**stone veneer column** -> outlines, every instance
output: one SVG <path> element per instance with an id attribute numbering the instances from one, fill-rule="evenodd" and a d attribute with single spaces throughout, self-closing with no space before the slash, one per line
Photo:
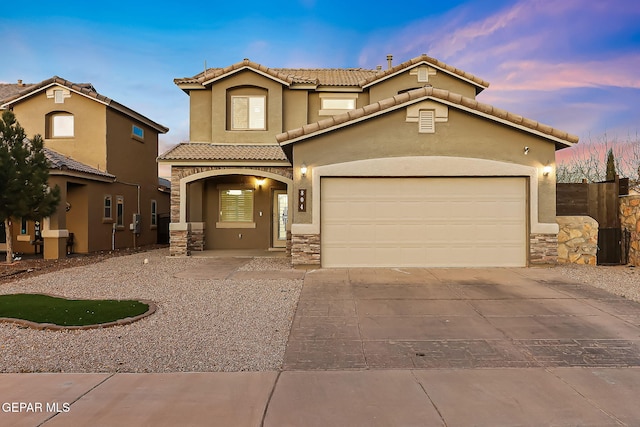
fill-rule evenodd
<path id="1" fill-rule="evenodd" d="M 597 259 L 598 225 L 596 220 L 588 216 L 558 216 L 557 219 L 560 229 L 558 236 L 558 263 L 570 263 L 596 265 Z"/>
<path id="2" fill-rule="evenodd" d="M 556 264 L 558 256 L 558 234 L 548 234 L 532 233 L 530 236 L 530 254 L 529 263 L 533 265 Z"/>
<path id="3" fill-rule="evenodd" d="M 291 243 L 291 250 L 292 264 L 293 266 L 314 265 L 320 265 L 320 234 L 292 234 Z"/>
<path id="4" fill-rule="evenodd" d="M 630 244 L 628 258 L 628 264 L 636 266 L 640 266 L 640 196 L 632 196 L 620 197 L 620 220 L 622 229 L 630 232 Z"/>
<path id="5" fill-rule="evenodd" d="M 189 256 L 190 252 L 188 246 L 189 232 L 189 228 L 188 223 L 173 223 L 173 221 L 170 225 L 170 256 Z"/>
<path id="6" fill-rule="evenodd" d="M 190 227 L 188 238 L 188 248 L 189 252 L 196 251 L 203 251 L 205 243 L 205 232 L 204 234 L 205 227 L 205 223 L 201 222 L 192 222 L 194 223 L 189 223 Z"/>

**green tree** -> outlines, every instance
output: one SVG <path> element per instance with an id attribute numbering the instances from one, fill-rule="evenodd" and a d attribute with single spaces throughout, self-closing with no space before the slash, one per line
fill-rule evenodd
<path id="1" fill-rule="evenodd" d="M 30 140 L 26 139 L 25 131 L 19 124 L 11 111 L 5 111 L 0 120 L 0 218 L 5 224 L 7 248 L 6 259 L 9 264 L 13 257 L 12 234 L 11 219 L 23 218 L 34 220 L 49 216 L 55 212 L 60 200 L 60 190 L 57 185 L 53 190 L 48 186 L 49 166 L 44 153 L 43 141 L 40 135 L 36 135 Z"/>
<path id="2" fill-rule="evenodd" d="M 615 180 L 616 174 L 616 169 L 614 156 L 613 151 L 612 149 L 609 149 L 607 154 L 606 175 L 606 179 L 607 181 L 611 181 Z"/>

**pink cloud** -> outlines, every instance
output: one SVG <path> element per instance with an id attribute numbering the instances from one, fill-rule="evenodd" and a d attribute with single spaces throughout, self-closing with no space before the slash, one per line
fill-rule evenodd
<path id="1" fill-rule="evenodd" d="M 637 70 L 640 69 L 640 54 L 635 53 L 603 61 L 595 61 L 556 63 L 551 63 L 543 61 L 527 60 L 512 61 L 503 63 L 498 69 L 499 78 L 492 85 L 492 90 L 498 91 L 527 90 L 533 89 L 547 91 L 571 88 L 608 86 L 617 87 L 640 88 L 640 77 Z"/>

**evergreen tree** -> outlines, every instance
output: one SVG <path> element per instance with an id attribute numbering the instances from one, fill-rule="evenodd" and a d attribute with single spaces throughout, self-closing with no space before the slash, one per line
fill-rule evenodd
<path id="1" fill-rule="evenodd" d="M 611 181 L 615 180 L 616 174 L 615 160 L 614 157 L 612 149 L 609 149 L 607 155 L 606 175 L 606 179 L 607 181 Z"/>
<path id="2" fill-rule="evenodd" d="M 44 153 L 43 141 L 40 135 L 36 135 L 30 141 L 26 138 L 24 129 L 19 125 L 12 111 L 5 111 L 0 120 L 0 220 L 5 223 L 7 251 L 7 262 L 11 263 L 13 256 L 11 219 L 23 218 L 35 220 L 49 216 L 55 212 L 60 200 L 60 191 L 58 186 L 52 189 L 48 187 L 49 166 Z"/>

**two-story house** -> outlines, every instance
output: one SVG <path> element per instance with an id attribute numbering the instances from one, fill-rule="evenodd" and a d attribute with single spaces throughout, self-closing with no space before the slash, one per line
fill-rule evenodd
<path id="1" fill-rule="evenodd" d="M 0 109 L 11 109 L 29 137 L 39 133 L 44 139 L 45 153 L 50 164 L 49 186 L 59 185 L 61 192 L 61 202 L 56 213 L 48 218 L 33 222 L 14 218 L 14 252 L 26 252 L 37 250 L 42 243 L 45 258 L 53 259 L 66 256 L 68 251 L 83 253 L 152 244 L 156 243 L 160 214 L 169 212 L 169 190 L 159 185 L 156 159 L 158 152 L 158 135 L 167 132 L 167 128 L 97 92 L 91 84 L 76 84 L 58 77 L 54 77 L 36 84 L 0 84 Z M 0 239 L 4 239 L 4 230 L 0 230 Z M 7 242 L 0 242 L 0 248 Z"/>
<path id="2" fill-rule="evenodd" d="M 246 59 L 229 67 L 209 69 L 190 78 L 175 79 L 176 85 L 190 96 L 190 141 L 179 145 L 160 156 L 159 161 L 172 166 L 171 254 L 188 256 L 193 250 L 289 247 L 293 264 L 329 267 L 375 266 L 524 266 L 556 260 L 558 228 L 555 217 L 555 150 L 576 144 L 578 137 L 477 101 L 475 96 L 490 86 L 485 80 L 424 55 L 394 66 L 389 59 L 387 69 L 305 69 L 269 68 Z"/>

